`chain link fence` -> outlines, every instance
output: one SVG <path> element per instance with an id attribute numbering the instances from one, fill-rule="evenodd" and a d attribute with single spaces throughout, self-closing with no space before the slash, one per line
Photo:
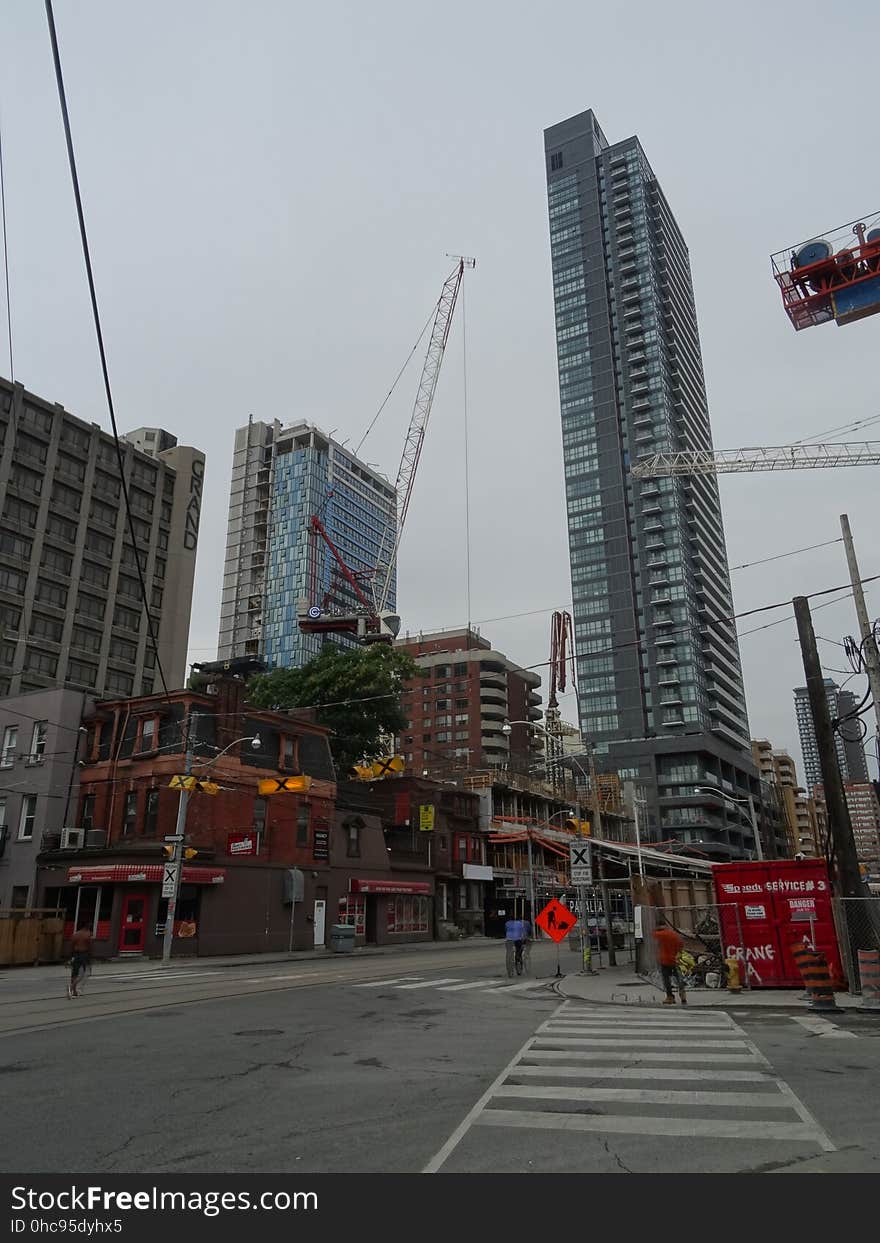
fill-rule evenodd
<path id="1" fill-rule="evenodd" d="M 658 907 L 646 904 L 640 907 L 641 939 L 637 941 L 636 970 L 660 988 L 661 976 L 654 931 L 666 923 L 679 933 L 683 943 L 677 964 L 686 989 L 726 989 L 728 982 L 728 970 L 725 958 L 725 943 L 743 946 L 743 940 L 739 907 L 733 903 L 706 903 L 695 905 Z M 740 983 L 745 990 L 751 986 L 744 962 L 740 970 Z"/>
<path id="2" fill-rule="evenodd" d="M 859 972 L 858 951 L 880 950 L 880 897 L 864 898 L 835 898 L 832 905 L 841 960 L 849 985 L 850 993 L 861 994 L 862 986 Z"/>

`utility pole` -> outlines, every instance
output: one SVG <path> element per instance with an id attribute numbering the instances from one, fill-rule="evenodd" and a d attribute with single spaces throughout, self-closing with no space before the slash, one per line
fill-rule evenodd
<path id="1" fill-rule="evenodd" d="M 835 866 L 838 896 L 848 898 L 865 897 L 865 888 L 861 878 L 851 822 L 838 762 L 821 666 L 808 601 L 805 597 L 796 597 L 793 602 L 823 781 L 830 833 L 834 844 Z"/>
<path id="2" fill-rule="evenodd" d="M 880 757 L 880 655 L 867 610 L 861 583 L 861 577 L 848 518 L 845 514 L 840 516 L 840 520 L 862 645 L 862 652 L 873 701 L 877 733 L 876 744 L 876 752 Z"/>
<path id="3" fill-rule="evenodd" d="M 163 866 L 163 875 L 166 868 L 173 868 L 173 888 L 169 895 L 163 942 L 162 960 L 164 965 L 170 961 L 173 939 L 174 920 L 179 892 L 183 858 L 186 817 L 190 791 L 185 785 L 180 791 L 175 832 L 175 839 L 171 860 Z M 186 735 L 184 775 L 188 777 L 192 772 L 194 753 L 194 732 L 191 728 L 191 717 L 188 713 L 184 726 Z"/>
<path id="4" fill-rule="evenodd" d="M 532 844 L 531 828 L 527 827 L 527 855 L 529 879 L 530 905 L 530 921 L 533 937 L 536 937 L 535 914 L 536 916 L 535 903 L 535 891 Z"/>
<path id="5" fill-rule="evenodd" d="M 617 966 L 612 925 L 612 914 L 609 890 L 605 879 L 603 854 L 600 847 L 597 852 L 599 880 L 606 926 L 606 936 L 608 952 L 608 966 Z M 586 742 L 593 808 L 594 821 L 599 839 L 603 836 L 602 819 L 594 754 L 592 744 Z"/>

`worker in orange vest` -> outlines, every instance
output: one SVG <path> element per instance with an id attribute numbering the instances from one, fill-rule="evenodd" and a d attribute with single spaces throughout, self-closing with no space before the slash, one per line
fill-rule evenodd
<path id="1" fill-rule="evenodd" d="M 665 922 L 653 933 L 657 946 L 657 954 L 666 995 L 663 1004 L 674 1005 L 673 979 L 677 984 L 680 1004 L 687 1005 L 686 992 L 677 963 L 678 955 L 682 948 L 683 942 L 679 933 L 669 924 Z"/>

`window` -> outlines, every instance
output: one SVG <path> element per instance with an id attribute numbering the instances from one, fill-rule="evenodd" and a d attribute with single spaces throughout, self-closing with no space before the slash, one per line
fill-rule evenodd
<path id="1" fill-rule="evenodd" d="M 70 680 L 88 687 L 95 687 L 97 679 L 97 667 L 89 663 L 77 660 L 71 659 L 68 666 L 68 677 Z"/>
<path id="2" fill-rule="evenodd" d="M 109 652 L 110 656 L 123 661 L 132 664 L 136 662 L 137 649 L 136 645 L 123 639 L 116 638 L 112 638 L 110 644 Z"/>
<path id="3" fill-rule="evenodd" d="M 362 821 L 358 818 L 353 818 L 345 822 L 346 838 L 346 851 L 347 857 L 359 857 L 361 852 L 360 845 L 360 834 L 362 825 Z"/>
<path id="4" fill-rule="evenodd" d="M 153 586 L 151 593 L 151 608 L 155 610 L 161 610 L 163 605 L 163 591 L 161 587 L 157 586 Z"/>
<path id="5" fill-rule="evenodd" d="M 84 796 L 82 803 L 80 821 L 80 827 L 86 830 L 91 830 L 94 826 L 94 815 L 96 800 L 96 794 L 88 794 Z"/>
<path id="6" fill-rule="evenodd" d="M 440 681 L 450 677 L 451 675 L 451 666 L 447 665 L 438 665 L 435 669 L 435 680 Z"/>
<path id="7" fill-rule="evenodd" d="M 156 788 L 149 788 L 146 795 L 144 822 L 143 831 L 145 836 L 150 837 L 155 836 L 157 828 L 159 803 L 159 790 Z"/>
<path id="8" fill-rule="evenodd" d="M 90 528 L 86 530 L 85 541 L 85 547 L 90 551 L 101 555 L 108 558 L 113 558 L 114 542 L 112 538 L 95 531 Z"/>
<path id="9" fill-rule="evenodd" d="M 458 677 L 467 676 L 468 668 L 467 663 L 458 663 L 453 666 L 453 676 Z"/>
<path id="10" fill-rule="evenodd" d="M 126 696 L 131 696 L 133 687 L 133 680 L 131 676 L 115 671 L 110 671 L 107 675 L 105 683 L 105 689 L 110 692 L 114 692 Z"/>
<path id="11" fill-rule="evenodd" d="M 140 600 L 140 585 L 137 579 L 120 574 L 117 586 L 117 591 L 119 595 L 135 600 Z"/>
<path id="12" fill-rule="evenodd" d="M 117 509 L 113 506 L 93 497 L 91 501 L 89 514 L 91 519 L 102 523 L 111 527 L 116 527 Z"/>
<path id="13" fill-rule="evenodd" d="M 281 741 L 280 764 L 280 768 L 289 770 L 296 768 L 296 739 L 288 736 L 282 736 Z"/>
<path id="14" fill-rule="evenodd" d="M 424 897 L 416 897 L 408 895 L 399 895 L 393 899 L 389 898 L 387 909 L 387 929 L 388 933 L 428 932 L 429 899 Z"/>
<path id="15" fill-rule="evenodd" d="M 12 556 L 19 560 L 27 561 L 30 557 L 32 546 L 32 540 L 14 534 L 10 532 L 2 532 L 0 536 L 0 552 Z"/>
<path id="16" fill-rule="evenodd" d="M 30 755 L 32 759 L 36 757 L 43 757 L 45 753 L 48 729 L 48 721 L 37 721 L 33 728 Z"/>
<path id="17" fill-rule="evenodd" d="M 297 811 L 297 826 L 296 845 L 304 847 L 308 845 L 309 838 L 310 816 L 310 807 L 308 803 L 300 802 Z"/>
<path id="18" fill-rule="evenodd" d="M 37 809 L 37 795 L 25 795 L 22 799 L 21 811 L 19 823 L 18 840 L 31 840 L 33 836 Z"/>
<path id="19" fill-rule="evenodd" d="M 43 548 L 41 560 L 41 566 L 48 568 L 66 576 L 70 575 L 72 564 L 72 557 L 67 553 L 48 545 Z"/>
<path id="20" fill-rule="evenodd" d="M 27 671 L 40 673 L 53 678 L 57 671 L 58 657 L 52 653 L 29 648 L 26 653 L 24 667 Z"/>
<path id="21" fill-rule="evenodd" d="M 32 528 L 36 526 L 38 509 L 34 506 L 16 498 L 8 496 L 4 507 L 4 519 Z"/>
<path id="22" fill-rule="evenodd" d="M 35 596 L 36 600 L 61 608 L 66 608 L 68 596 L 68 588 L 44 579 L 38 579 Z"/>
<path id="23" fill-rule="evenodd" d="M 467 710 L 469 706 L 469 701 L 465 698 L 463 699 L 456 699 L 455 704 L 456 710 Z"/>
<path id="24" fill-rule="evenodd" d="M 354 926 L 356 936 L 365 936 L 366 908 L 366 897 L 362 895 L 347 895 L 339 900 L 338 913 L 338 923 L 342 925 Z"/>
<path id="25" fill-rule="evenodd" d="M 10 472 L 9 482 L 18 488 L 36 495 L 40 495 L 42 491 L 42 485 L 43 479 L 41 474 L 14 463 Z"/>
<path id="26" fill-rule="evenodd" d="M 56 470 L 58 474 L 81 483 L 85 477 L 85 466 L 83 462 L 64 453 L 59 452 L 56 462 Z"/>
<path id="27" fill-rule="evenodd" d="M 72 646 L 75 650 L 98 653 L 101 648 L 102 636 L 100 632 L 93 631 L 81 626 L 74 626 L 72 634 Z"/>
<path id="28" fill-rule="evenodd" d="M 122 836 L 129 836 L 135 832 L 137 823 L 138 799 L 137 791 L 131 791 L 126 794 L 124 804 L 122 832 Z"/>
<path id="29" fill-rule="evenodd" d="M 80 577 L 83 582 L 106 589 L 109 583 L 110 574 L 108 569 L 93 562 L 83 560 L 80 573 Z"/>
<path id="30" fill-rule="evenodd" d="M 153 507 L 152 497 L 145 492 L 138 488 L 132 487 L 130 490 L 130 498 L 132 509 L 137 512 L 146 515 L 151 515 Z"/>
<path id="31" fill-rule="evenodd" d="M 138 612 L 120 605 L 117 605 L 114 611 L 113 620 L 114 626 L 137 632 L 140 626 L 140 616 Z"/>
<path id="32" fill-rule="evenodd" d="M 61 434 L 60 438 L 62 443 L 79 451 L 84 453 L 88 452 L 90 441 L 90 435 L 88 431 L 84 429 L 76 427 L 65 421 L 62 425 Z"/>
<path id="33" fill-rule="evenodd" d="M 5 568 L 0 568 L 0 589 L 8 591 L 16 595 L 23 595 L 28 577 L 25 573 L 16 570 Z"/>
<path id="34" fill-rule="evenodd" d="M 52 503 L 76 513 L 80 511 L 82 495 L 79 490 L 55 480 L 51 495 Z"/>
<path id="35" fill-rule="evenodd" d="M 63 630 L 63 622 L 34 613 L 31 618 L 30 629 L 30 636 L 43 638 L 57 643 L 61 641 Z"/>
<path id="36" fill-rule="evenodd" d="M 11 896 L 11 909 L 22 910 L 26 909 L 28 901 L 29 885 L 17 885 L 12 887 Z"/>
<path id="37" fill-rule="evenodd" d="M 17 748 L 18 734 L 18 726 L 6 726 L 3 737 L 2 752 L 0 752 L 0 767 L 6 768 L 10 767 L 14 764 L 15 752 Z"/>
<path id="38" fill-rule="evenodd" d="M 164 558 L 156 557 L 154 569 L 154 574 L 157 579 L 164 580 L 166 568 L 166 562 Z"/>
<path id="39" fill-rule="evenodd" d="M 551 154 L 550 161 L 550 167 L 551 171 L 559 171 L 563 166 L 563 152 L 556 152 Z"/>
<path id="40" fill-rule="evenodd" d="M 157 722 L 155 717 L 150 717 L 143 720 L 140 727 L 140 741 L 139 752 L 150 752 L 154 750 L 156 746 L 156 728 Z"/>

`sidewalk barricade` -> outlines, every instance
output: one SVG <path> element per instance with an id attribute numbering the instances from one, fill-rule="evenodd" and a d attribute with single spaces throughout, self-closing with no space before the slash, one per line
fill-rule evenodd
<path id="1" fill-rule="evenodd" d="M 837 1010 L 833 984 L 825 955 L 802 944 L 792 944 L 790 952 L 800 972 L 804 985 L 810 996 L 809 1005 L 811 1009 L 826 1010 Z"/>

